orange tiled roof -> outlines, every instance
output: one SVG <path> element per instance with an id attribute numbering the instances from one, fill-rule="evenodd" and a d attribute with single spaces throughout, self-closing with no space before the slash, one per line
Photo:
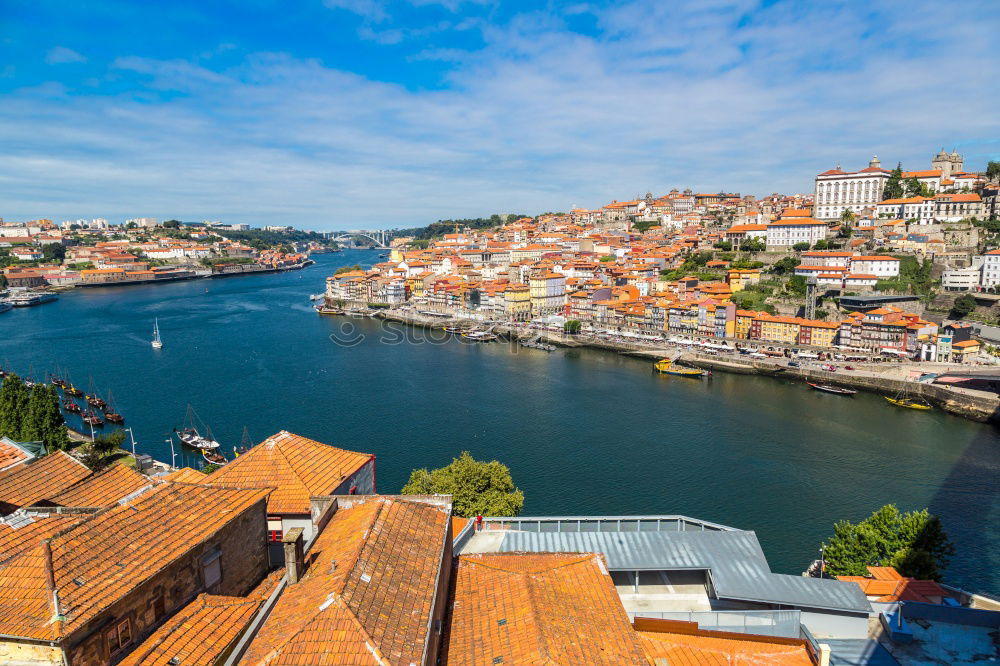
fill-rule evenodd
<path id="1" fill-rule="evenodd" d="M 207 476 L 203 483 L 231 487 L 271 487 L 275 489 L 268 502 L 268 511 L 272 514 L 310 514 L 310 496 L 333 494 L 340 484 L 374 458 L 372 454 L 344 450 L 281 430 L 228 464 Z"/>
<path id="2" fill-rule="evenodd" d="M 771 666 L 813 666 L 805 645 L 793 645 L 711 636 L 722 632 L 699 631 L 693 634 L 686 634 L 665 632 L 637 631 L 641 642 L 650 660 L 665 659 L 672 666 L 753 666 L 759 664 L 767 664 Z"/>
<path id="3" fill-rule="evenodd" d="M 202 472 L 193 469 L 189 467 L 185 467 L 170 473 L 162 477 L 164 480 L 188 483 L 206 483 L 207 475 Z"/>
<path id="4" fill-rule="evenodd" d="M 339 497 L 340 505 L 307 554 L 309 568 L 298 583 L 287 587 L 240 662 L 244 664 L 399 664 L 422 663 L 427 642 L 434 639 L 430 623 L 445 540 L 450 537 L 450 504 L 402 497 L 372 496 Z"/>
<path id="5" fill-rule="evenodd" d="M 454 595 L 446 645 L 448 665 L 499 663 L 536 664 L 636 664 L 645 662 L 640 644 L 608 573 L 601 554 L 534 554 L 490 554 L 461 556 L 455 570 Z"/>
<path id="6" fill-rule="evenodd" d="M 29 506 L 64 490 L 92 474 L 88 468 L 71 456 L 62 451 L 56 451 L 26 465 L 22 465 L 0 472 L 0 502 L 17 507 Z"/>
<path id="7" fill-rule="evenodd" d="M 101 507 L 108 506 L 151 483 L 151 480 L 128 466 L 117 464 L 100 473 L 88 477 L 64 491 L 46 499 L 46 503 L 51 503 L 58 506 L 75 507 Z"/>
<path id="8" fill-rule="evenodd" d="M 4 438 L 0 438 L 0 471 L 29 460 L 32 456 L 30 453 L 12 443 Z"/>
<path id="9" fill-rule="evenodd" d="M 32 511 L 30 515 L 18 512 L 0 521 L 0 563 L 22 552 L 38 545 L 42 540 L 50 537 L 57 532 L 88 518 L 90 514 L 71 513 L 73 514 L 41 513 Z"/>
<path id="10" fill-rule="evenodd" d="M 168 564 L 211 536 L 250 507 L 266 498 L 270 490 L 254 489 L 243 490 L 164 482 L 129 502 L 100 512 L 0 565 L 0 634 L 50 641 L 57 641 L 84 626 L 105 609 L 125 597 Z M 56 620 L 55 598 L 63 618 Z"/>
<path id="11" fill-rule="evenodd" d="M 278 570 L 269 575 L 258 587 L 245 597 L 232 597 L 202 593 L 178 612 L 132 651 L 118 666 L 168 666 L 175 657 L 183 664 L 214 664 L 219 657 L 224 655 L 243 633 L 257 611 L 284 574 L 284 570 Z"/>

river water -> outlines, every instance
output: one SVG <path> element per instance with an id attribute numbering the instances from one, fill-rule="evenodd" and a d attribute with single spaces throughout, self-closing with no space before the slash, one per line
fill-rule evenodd
<path id="1" fill-rule="evenodd" d="M 231 455 L 246 426 L 254 442 L 283 429 L 345 448 L 377 454 L 378 490 L 397 493 L 414 467 L 441 467 L 463 450 L 508 464 L 526 498 L 525 515 L 681 514 L 756 531 L 775 572 L 797 573 L 818 556 L 818 547 L 838 518 L 858 520 L 889 501 L 906 510 L 927 507 L 941 516 L 959 551 L 945 579 L 974 591 L 1000 594 L 1000 439 L 996 429 L 935 411 L 927 413 L 893 408 L 879 397 L 862 394 L 850 398 L 818 393 L 796 383 L 717 372 L 710 381 L 655 375 L 650 362 L 595 350 L 545 352 L 494 344 L 470 344 L 396 324 L 316 315 L 307 299 L 337 266 L 378 261 L 372 250 L 315 256 L 318 264 L 302 271 L 136 287 L 78 290 L 62 295 L 57 303 L 0 314 L 0 361 L 8 369 L 41 377 L 58 365 L 81 388 L 109 389 L 143 451 L 169 463 L 172 451 L 165 441 L 191 404 Z M 154 317 L 158 319 L 165 347 L 157 352 L 149 344 Z M 199 466 L 199 459 L 179 451 L 178 462 Z M 72 415 L 69 425 L 84 429 Z"/>

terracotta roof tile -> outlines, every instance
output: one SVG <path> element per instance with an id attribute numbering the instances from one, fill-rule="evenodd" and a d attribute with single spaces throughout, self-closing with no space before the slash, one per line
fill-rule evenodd
<path id="1" fill-rule="evenodd" d="M 164 480 L 188 483 L 206 483 L 207 475 L 202 472 L 193 469 L 189 467 L 185 467 L 170 473 L 162 477 Z"/>
<path id="2" fill-rule="evenodd" d="M 118 666 L 168 666 L 175 657 L 184 665 L 212 664 L 236 642 L 252 620 L 256 612 L 283 576 L 284 570 L 278 570 L 267 577 L 258 587 L 245 597 L 234 597 L 214 595 L 203 593 L 177 613 L 139 645 L 123 660 Z"/>
<path id="3" fill-rule="evenodd" d="M 0 502 L 17 507 L 28 506 L 60 492 L 89 476 L 91 472 L 84 464 L 62 451 L 56 451 L 26 465 L 22 465 L 0 472 Z"/>
<path id="4" fill-rule="evenodd" d="M 15 465 L 26 461 L 30 459 L 32 455 L 5 437 L 0 438 L 0 470 L 4 470 Z"/>
<path id="5" fill-rule="evenodd" d="M 28 512 L 20 510 L 0 521 L 0 563 L 5 561 L 22 552 L 38 545 L 45 539 L 60 531 L 88 518 L 89 514 L 73 513 L 69 514 L 49 513 L 34 511 Z"/>
<path id="6" fill-rule="evenodd" d="M 203 483 L 229 487 L 271 487 L 275 489 L 268 502 L 268 511 L 272 514 L 308 514 L 310 510 L 309 497 L 332 494 L 342 482 L 373 459 L 373 455 L 341 449 L 283 431 L 282 430 L 208 476 Z"/>
<path id="7" fill-rule="evenodd" d="M 108 506 L 153 482 L 127 465 L 117 464 L 101 472 L 86 478 L 60 493 L 46 499 L 45 502 L 58 506 L 73 507 L 101 507 Z"/>
<path id="8" fill-rule="evenodd" d="M 641 647 L 600 554 L 515 553 L 460 556 L 454 575 L 452 611 L 446 641 L 446 663 L 451 665 L 496 663 L 500 657 L 505 664 L 636 664 L 645 662 Z"/>
<path id="9" fill-rule="evenodd" d="M 102 511 L 0 565 L 0 634 L 55 641 L 82 626 L 110 605 L 124 597 L 173 560 L 208 538 L 247 509 L 266 498 L 269 491 L 260 489 L 242 490 L 164 482 L 126 503 Z M 54 598 L 57 591 L 64 622 L 53 622 Z M 47 582 L 46 570 L 50 570 L 54 589 Z"/>
<path id="10" fill-rule="evenodd" d="M 310 565 L 300 582 L 286 589 L 242 659 L 242 664 L 399 664 L 422 663 L 445 541 L 449 531 L 450 504 L 400 497 L 339 497 L 341 505 L 317 538 L 306 557 Z"/>
<path id="11" fill-rule="evenodd" d="M 691 635 L 675 633 L 641 631 L 637 633 L 650 660 L 666 659 L 670 666 L 753 666 L 766 663 L 771 666 L 813 666 L 805 645 L 791 645 L 706 636 L 707 632 Z"/>

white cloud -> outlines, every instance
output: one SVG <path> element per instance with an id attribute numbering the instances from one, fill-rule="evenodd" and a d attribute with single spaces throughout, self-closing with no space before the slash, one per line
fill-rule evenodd
<path id="1" fill-rule="evenodd" d="M 57 46 L 49 50 L 45 58 L 45 63 L 51 64 L 86 63 L 88 59 L 81 54 L 69 48 L 61 46 Z"/>
<path id="2" fill-rule="evenodd" d="M 1000 96 L 973 68 L 959 67 L 939 53 L 966 53 L 971 60 L 992 53 L 990 21 L 961 21 L 961 14 L 909 12 L 908 17 L 822 8 L 790 12 L 781 4 L 746 19 L 743 5 L 720 3 L 684 11 L 666 3 L 636 2 L 599 15 L 603 33 L 592 37 L 568 32 L 559 16 L 528 12 L 505 24 L 482 27 L 486 48 L 470 52 L 452 48 L 423 52 L 448 67 L 446 89 L 414 90 L 283 54 L 254 53 L 238 68 L 220 71 L 188 61 L 119 58 L 112 71 L 137 81 L 129 94 L 64 96 L 56 106 L 38 90 L 14 92 L 0 111 L 0 140 L 10 151 L 0 166 L 6 217 L 126 215 L 296 223 L 319 228 L 421 224 L 445 217 L 564 209 L 573 204 L 592 206 L 651 190 L 660 193 L 673 186 L 758 193 L 810 191 L 814 174 L 837 163 L 861 167 L 874 152 L 885 162 L 922 166 L 941 145 L 963 149 L 971 169 L 1000 152 L 995 112 Z M 922 41 L 936 21 L 935 39 Z M 930 102 L 935 98 L 957 101 L 944 106 Z"/>

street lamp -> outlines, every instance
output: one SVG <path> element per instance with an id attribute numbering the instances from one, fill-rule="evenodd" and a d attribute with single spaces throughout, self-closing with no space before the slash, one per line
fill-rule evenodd
<path id="1" fill-rule="evenodd" d="M 176 469 L 176 463 L 175 465 L 176 455 L 175 451 L 172 438 L 168 438 L 164 441 L 170 445 L 171 455 L 171 467 Z"/>
<path id="2" fill-rule="evenodd" d="M 132 448 L 133 460 L 136 456 L 136 443 L 133 431 L 131 427 L 123 429 L 129 432 L 131 441 Z"/>

